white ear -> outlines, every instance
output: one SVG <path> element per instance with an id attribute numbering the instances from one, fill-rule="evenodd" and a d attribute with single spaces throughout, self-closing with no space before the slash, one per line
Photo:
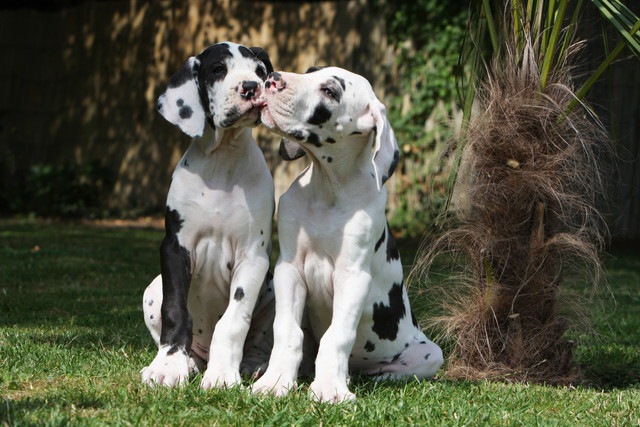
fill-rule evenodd
<path id="1" fill-rule="evenodd" d="M 386 116 L 386 107 L 375 98 L 369 105 L 369 110 L 373 120 L 375 136 L 373 146 L 372 162 L 374 167 L 374 172 L 378 190 L 380 190 L 385 183 L 391 176 L 394 172 L 399 160 L 399 151 L 396 138 L 389 122 Z"/>
<path id="2" fill-rule="evenodd" d="M 192 137 L 199 137 L 203 135 L 205 124 L 205 112 L 200 99 L 197 80 L 197 74 L 200 63 L 195 57 L 190 57 L 183 65 L 178 72 L 175 73 L 170 80 L 166 90 L 159 98 L 157 102 L 157 107 L 160 114 L 171 123 L 178 126 L 184 133 Z"/>

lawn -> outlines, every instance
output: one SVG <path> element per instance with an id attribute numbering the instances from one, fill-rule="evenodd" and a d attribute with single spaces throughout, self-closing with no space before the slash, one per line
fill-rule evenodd
<path id="1" fill-rule="evenodd" d="M 375 383 L 356 377 L 351 385 L 359 399 L 355 403 L 335 406 L 309 402 L 306 383 L 301 384 L 300 390 L 283 399 L 254 397 L 242 389 L 203 392 L 199 387 L 198 376 L 182 389 L 149 388 L 140 383 L 139 370 L 153 359 L 156 351 L 143 323 L 140 303 L 143 289 L 159 270 L 158 249 L 163 232 L 156 229 L 111 228 L 84 225 L 0 220 L 0 425 L 65 425 L 69 424 L 120 425 L 488 425 L 640 425 L 640 250 L 614 250 L 607 260 L 610 290 L 593 322 L 597 335 L 576 334 L 575 361 L 585 375 L 582 384 L 570 387 L 442 380 L 403 384 Z M 415 243 L 400 241 L 404 263 L 411 264 L 415 251 Z"/>

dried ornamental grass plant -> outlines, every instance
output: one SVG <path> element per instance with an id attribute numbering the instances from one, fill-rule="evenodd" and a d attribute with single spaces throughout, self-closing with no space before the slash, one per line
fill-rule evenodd
<path id="1" fill-rule="evenodd" d="M 459 284 L 428 291 L 430 300 L 445 298 L 441 316 L 435 320 L 451 343 L 447 372 L 448 377 L 485 378 L 554 382 L 571 380 L 571 342 L 566 339 L 565 332 L 580 316 L 568 306 L 576 300 L 560 298 L 567 280 L 578 278 L 586 288 L 600 284 L 602 268 L 600 257 L 607 235 L 606 224 L 600 210 L 606 190 L 606 167 L 610 152 L 606 134 L 597 119 L 585 104 L 577 101 L 570 72 L 580 45 L 572 40 L 577 19 L 575 12 L 568 29 L 563 21 L 567 2 L 561 1 L 548 7 L 544 2 L 508 2 L 501 28 L 492 28 L 493 56 L 474 92 L 474 112 L 458 144 L 464 144 L 450 213 L 456 223 L 425 246 L 412 274 L 414 280 L 423 280 L 437 258 L 445 253 L 458 264 L 460 274 L 449 280 Z"/>

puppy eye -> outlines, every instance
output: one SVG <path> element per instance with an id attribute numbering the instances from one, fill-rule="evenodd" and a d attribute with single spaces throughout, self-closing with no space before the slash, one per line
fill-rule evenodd
<path id="1" fill-rule="evenodd" d="M 266 72 L 262 67 L 258 66 L 255 71 L 258 77 L 262 79 L 263 80 L 265 80 L 266 76 Z"/>
<path id="2" fill-rule="evenodd" d="M 321 90 L 325 95 L 332 99 L 336 99 L 335 94 L 332 89 L 331 89 L 328 87 L 325 87 L 321 88 Z"/>
<path id="3" fill-rule="evenodd" d="M 214 67 L 213 68 L 211 71 L 212 74 L 221 74 L 225 72 L 226 70 L 225 66 L 221 65 L 218 65 Z"/>

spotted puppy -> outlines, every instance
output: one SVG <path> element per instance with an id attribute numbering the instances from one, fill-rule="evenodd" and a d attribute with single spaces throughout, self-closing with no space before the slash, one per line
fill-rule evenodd
<path id="1" fill-rule="evenodd" d="M 274 327 L 274 346 L 266 373 L 253 386 L 254 391 L 284 395 L 294 386 L 302 356 L 303 331 L 300 326 L 306 308 L 313 335 L 319 344 L 315 365 L 315 378 L 310 387 L 312 396 L 321 401 L 339 402 L 356 398 L 347 387 L 349 372 L 375 376 L 379 379 L 429 378 L 435 374 L 443 362 L 442 350 L 424 335 L 412 313 L 403 280 L 403 271 L 398 250 L 385 218 L 386 193 L 385 182 L 393 173 L 399 158 L 398 146 L 384 108 L 365 78 L 342 69 L 332 67 L 312 70 L 306 74 L 272 73 L 265 83 L 266 106 L 262 112 L 262 121 L 269 129 L 285 138 L 280 152 L 287 158 L 295 158 L 307 153 L 312 163 L 295 180 L 279 202 L 278 222 L 280 254 L 274 273 L 276 312 Z"/>
<path id="2" fill-rule="evenodd" d="M 269 265 L 270 238 L 274 205 L 274 185 L 262 153 L 251 135 L 251 128 L 258 123 L 263 101 L 259 101 L 266 77 L 273 69 L 267 54 L 261 48 L 249 48 L 232 43 L 219 43 L 188 59 L 172 79 L 156 104 L 160 114 L 194 139 L 175 169 L 167 200 L 165 224 L 166 233 L 160 249 L 161 273 L 146 289 L 143 300 L 145 322 L 159 349 L 155 359 L 141 371 L 144 384 L 182 385 L 191 373 L 199 370 L 208 362 L 201 384 L 203 388 L 231 386 L 239 382 L 243 348 L 253 318 L 259 317 L 265 332 L 270 328 L 268 290 L 264 284 Z M 245 352 L 243 369 L 251 371 L 267 363 L 268 349 L 262 354 Z M 252 334 L 259 340 L 263 334 L 252 330 Z M 259 312 L 253 313 L 259 300 Z M 254 341 L 250 348 L 257 348 Z"/>

